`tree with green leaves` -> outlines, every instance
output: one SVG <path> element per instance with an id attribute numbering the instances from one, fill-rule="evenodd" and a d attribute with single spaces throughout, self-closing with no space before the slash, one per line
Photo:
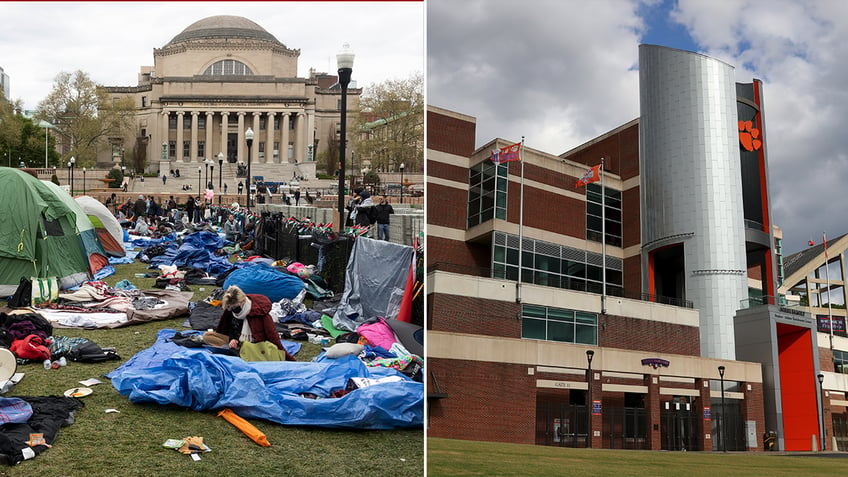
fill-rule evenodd
<path id="1" fill-rule="evenodd" d="M 109 146 L 109 139 L 113 137 L 124 137 L 133 127 L 134 105 L 131 98 L 121 98 L 113 99 L 106 90 L 91 80 L 87 73 L 78 70 L 73 73 L 61 72 L 56 76 L 52 92 L 37 106 L 37 117 L 52 123 L 67 157 L 75 156 L 79 167 L 91 167 L 96 165 L 97 152 Z"/>
<path id="2" fill-rule="evenodd" d="M 0 165 L 16 167 L 21 163 L 28 167 L 43 167 L 45 156 L 45 130 L 22 113 L 23 108 L 21 100 L 7 101 L 0 90 Z M 48 165 L 58 165 L 59 157 L 52 146 L 56 143 L 52 136 L 47 136 Z"/>
<path id="3" fill-rule="evenodd" d="M 360 137 L 356 145 L 357 163 L 367 160 L 371 162 L 371 169 L 381 171 L 397 171 L 403 162 L 406 171 L 418 171 L 423 163 L 424 145 L 424 114 L 423 75 L 419 72 L 405 79 L 393 79 L 364 88 L 360 101 L 359 123 L 356 127 Z"/>

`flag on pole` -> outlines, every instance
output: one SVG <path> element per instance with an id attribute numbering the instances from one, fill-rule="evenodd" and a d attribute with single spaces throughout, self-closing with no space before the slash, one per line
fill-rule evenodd
<path id="1" fill-rule="evenodd" d="M 600 180 L 600 172 L 601 164 L 594 166 L 585 172 L 581 178 L 576 182 L 575 187 L 576 188 L 587 185 L 590 183 L 596 182 Z"/>
<path id="2" fill-rule="evenodd" d="M 493 150 L 490 158 L 493 163 L 498 164 L 511 161 L 519 160 L 521 159 L 520 154 L 521 143 L 519 142 L 499 149 Z"/>

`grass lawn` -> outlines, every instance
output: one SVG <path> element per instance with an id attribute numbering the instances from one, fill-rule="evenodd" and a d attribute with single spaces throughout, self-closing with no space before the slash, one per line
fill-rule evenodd
<path id="1" fill-rule="evenodd" d="M 427 473 L 428 477 L 449 476 L 525 476 L 533 475 L 604 476 L 683 476 L 687 477 L 760 476 L 821 476 L 844 475 L 848 466 L 848 455 L 824 453 L 822 457 L 811 454 L 757 453 L 685 452 L 581 449 L 427 438 Z"/>
<path id="2" fill-rule="evenodd" d="M 63 368 L 46 370 L 38 363 L 19 365 L 17 371 L 25 373 L 24 379 L 5 397 L 60 395 L 67 389 L 79 386 L 78 381 L 98 377 L 104 384 L 95 385 L 93 394 L 81 399 L 86 406 L 76 413 L 76 423 L 61 429 L 52 449 L 15 467 L 0 470 L 0 476 L 152 476 L 308 476 L 418 476 L 424 474 L 424 429 L 381 431 L 345 431 L 286 426 L 258 420 L 249 421 L 266 435 L 272 447 L 259 446 L 214 412 L 197 412 L 173 406 L 137 405 L 118 393 L 104 376 L 138 352 L 152 345 L 159 330 L 167 328 L 182 330 L 185 317 L 179 318 L 108 330 L 53 329 L 55 335 L 89 338 L 103 347 L 115 347 L 122 360 L 96 364 L 70 362 Z M 212 452 L 202 454 L 199 463 L 174 450 L 162 447 L 162 443 L 171 438 L 180 439 L 189 436 L 202 436 Z M 112 285 L 125 278 L 141 289 L 151 289 L 156 280 L 133 276 L 146 271 L 146 264 L 116 265 L 117 273 L 104 281 Z M 319 346 L 305 342 L 297 357 L 298 361 L 309 361 L 321 351 Z M 191 285 L 195 301 L 203 299 L 214 290 L 214 286 Z M 105 413 L 109 408 L 118 409 L 119 413 Z"/>

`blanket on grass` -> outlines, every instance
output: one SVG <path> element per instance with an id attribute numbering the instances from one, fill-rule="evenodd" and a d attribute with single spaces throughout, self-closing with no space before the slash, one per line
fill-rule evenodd
<path id="1" fill-rule="evenodd" d="M 369 367 L 353 355 L 331 360 L 321 355 L 316 362 L 247 362 L 237 357 L 211 353 L 205 350 L 184 348 L 168 341 L 176 332 L 172 329 L 161 329 L 153 346 L 140 352 L 105 377 L 111 379 L 113 387 L 135 403 L 174 404 L 200 411 L 230 408 L 241 417 L 260 419 L 287 425 L 298 425 L 331 428 L 372 429 L 414 428 L 423 426 L 423 384 L 412 380 L 392 368 Z M 369 378 L 374 381 L 388 377 L 399 379 L 352 390 L 338 398 L 332 394 L 344 391 L 350 378 Z"/>

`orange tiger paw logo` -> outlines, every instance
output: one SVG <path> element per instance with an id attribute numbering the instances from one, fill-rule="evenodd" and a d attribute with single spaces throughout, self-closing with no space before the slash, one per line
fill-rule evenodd
<path id="1" fill-rule="evenodd" d="M 759 150 L 762 145 L 762 141 L 759 139 L 760 133 L 760 129 L 753 127 L 753 121 L 738 121 L 739 133 L 739 137 L 741 145 L 748 151 Z"/>

